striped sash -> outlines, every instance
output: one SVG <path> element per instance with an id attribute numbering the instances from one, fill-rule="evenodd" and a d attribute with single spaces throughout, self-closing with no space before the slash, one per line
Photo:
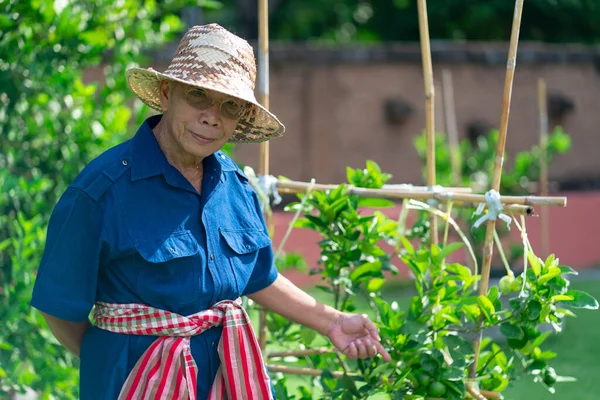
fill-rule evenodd
<path id="1" fill-rule="evenodd" d="M 198 370 L 190 351 L 190 337 L 199 334 L 212 327 L 223 326 L 223 333 L 217 349 L 221 363 L 209 395 L 209 400 L 273 400 L 270 388 L 270 379 L 266 371 L 259 345 L 247 314 L 239 299 L 235 301 L 221 301 L 209 309 L 186 317 L 170 312 L 139 304 L 122 304 L 97 302 L 94 316 L 96 326 L 102 329 L 123 334 L 159 336 L 140 358 L 129 375 L 119 395 L 118 400 L 150 400 L 163 399 L 196 400 L 196 382 Z"/>

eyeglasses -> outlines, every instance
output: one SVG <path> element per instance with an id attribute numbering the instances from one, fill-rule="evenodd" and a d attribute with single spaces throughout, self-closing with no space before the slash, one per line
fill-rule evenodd
<path id="1" fill-rule="evenodd" d="M 220 101 L 216 101 L 208 96 L 205 90 L 193 87 L 185 89 L 186 101 L 193 107 L 200 110 L 204 110 L 210 108 L 214 103 L 218 104 L 221 114 L 224 117 L 228 119 L 237 120 L 243 116 L 246 110 L 246 105 L 232 99 L 227 99 Z"/>

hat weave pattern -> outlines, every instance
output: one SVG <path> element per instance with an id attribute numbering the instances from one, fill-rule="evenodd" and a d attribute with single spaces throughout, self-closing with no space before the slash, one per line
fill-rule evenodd
<path id="1" fill-rule="evenodd" d="M 266 141 L 283 135 L 286 127 L 271 113 L 259 104 L 255 97 L 256 67 L 253 49 L 246 41 L 216 24 L 196 26 L 187 31 L 179 44 L 174 57 L 167 69 L 162 73 L 152 69 L 134 68 L 128 70 L 126 74 L 129 86 L 144 103 L 157 110 L 162 111 L 160 103 L 160 80 L 175 81 L 192 86 L 215 91 L 246 101 L 249 106 L 247 112 L 240 120 L 229 142 L 234 143 L 256 143 Z"/>

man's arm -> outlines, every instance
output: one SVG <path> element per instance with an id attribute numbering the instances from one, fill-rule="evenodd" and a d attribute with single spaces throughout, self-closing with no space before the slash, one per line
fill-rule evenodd
<path id="1" fill-rule="evenodd" d="M 279 275 L 275 281 L 266 288 L 248 296 L 248 297 L 261 306 L 294 322 L 315 330 L 325 336 L 333 323 L 342 313 L 331 307 L 320 303 L 311 296 L 300 289 L 282 275 Z"/>
<path id="2" fill-rule="evenodd" d="M 333 345 L 351 359 L 373 357 L 380 353 L 385 361 L 391 361 L 390 355 L 381 344 L 377 329 L 371 320 L 365 315 L 343 313 L 329 306 L 320 303 L 311 296 L 304 292 L 283 276 L 279 275 L 271 285 L 253 294 L 247 296 L 261 306 L 284 317 L 289 320 L 315 330 L 329 338 Z"/>
<path id="3" fill-rule="evenodd" d="M 59 342 L 69 351 L 79 358 L 80 355 L 81 344 L 84 335 L 91 326 L 90 321 L 78 322 L 72 322 L 57 318 L 42 312 L 42 314 L 49 326 L 52 332 Z"/>

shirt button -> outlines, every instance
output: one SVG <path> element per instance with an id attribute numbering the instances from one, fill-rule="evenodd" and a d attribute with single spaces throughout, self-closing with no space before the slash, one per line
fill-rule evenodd
<path id="1" fill-rule="evenodd" d="M 212 346 L 213 348 L 217 348 L 218 346 L 217 342 L 212 342 Z"/>
<path id="2" fill-rule="evenodd" d="M 214 254 L 211 254 L 210 256 L 210 260 L 214 260 L 215 257 Z"/>
<path id="3" fill-rule="evenodd" d="M 123 159 L 122 162 L 123 165 L 126 166 L 128 165 L 128 161 L 125 159 Z"/>

